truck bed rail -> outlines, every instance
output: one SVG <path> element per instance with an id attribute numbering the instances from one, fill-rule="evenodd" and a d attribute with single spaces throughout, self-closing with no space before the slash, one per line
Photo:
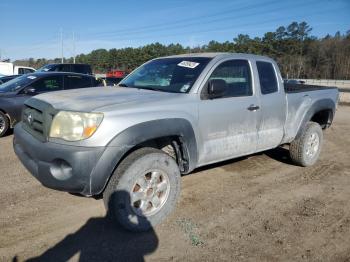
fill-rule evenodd
<path id="1" fill-rule="evenodd" d="M 308 91 L 312 91 L 328 89 L 337 89 L 337 87 L 313 85 L 301 84 L 295 84 L 285 83 L 284 86 L 285 92 L 288 93 L 296 93 Z"/>

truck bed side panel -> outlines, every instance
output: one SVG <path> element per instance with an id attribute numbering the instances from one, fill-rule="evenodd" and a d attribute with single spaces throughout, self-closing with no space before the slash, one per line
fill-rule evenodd
<path id="1" fill-rule="evenodd" d="M 287 117 L 285 131 L 285 136 L 282 143 L 288 143 L 292 141 L 296 136 L 298 132 L 303 125 L 311 119 L 314 114 L 320 111 L 324 110 L 331 109 L 334 114 L 339 94 L 337 89 L 331 88 L 325 88 L 321 89 L 314 89 L 307 91 L 304 89 L 299 91 L 291 92 L 286 93 L 287 101 Z"/>

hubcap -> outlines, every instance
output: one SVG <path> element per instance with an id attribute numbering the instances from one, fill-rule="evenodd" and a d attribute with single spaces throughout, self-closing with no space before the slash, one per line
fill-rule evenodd
<path id="1" fill-rule="evenodd" d="M 3 116 L 1 114 L 0 116 L 0 133 L 2 133 L 4 131 L 5 127 L 5 120 Z"/>
<path id="2" fill-rule="evenodd" d="M 320 142 L 319 137 L 317 133 L 312 133 L 309 137 L 307 144 L 306 153 L 306 154 L 309 158 L 313 158 L 318 151 Z"/>
<path id="3" fill-rule="evenodd" d="M 142 216 L 149 216 L 154 214 L 158 212 L 163 206 L 167 200 L 170 191 L 170 187 L 169 178 L 167 174 L 159 170 L 151 170 L 139 176 L 136 181 L 130 193 L 131 199 L 131 204 L 134 211 L 137 215 Z"/>

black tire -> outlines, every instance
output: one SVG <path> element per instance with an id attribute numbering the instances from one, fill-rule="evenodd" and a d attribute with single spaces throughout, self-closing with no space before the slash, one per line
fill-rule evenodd
<path id="1" fill-rule="evenodd" d="M 319 124 L 314 122 L 308 122 L 302 132 L 300 136 L 293 141 L 290 145 L 290 154 L 291 158 L 295 164 L 299 165 L 304 167 L 313 165 L 318 159 L 322 148 L 323 140 L 323 133 L 321 128 Z M 310 143 L 312 135 L 317 135 L 319 143 L 317 149 L 312 153 L 308 153 L 308 143 Z"/>
<path id="2" fill-rule="evenodd" d="M 10 123 L 9 119 L 4 113 L 0 111 L 0 137 L 3 137 L 7 132 L 10 127 Z"/>
<path id="3" fill-rule="evenodd" d="M 179 168 L 174 159 L 160 150 L 152 148 L 142 148 L 133 152 L 122 161 L 116 169 L 107 185 L 103 195 L 104 202 L 107 212 L 107 216 L 116 221 L 127 230 L 139 232 L 146 231 L 163 221 L 168 214 L 173 210 L 175 206 L 180 193 L 180 186 L 181 178 Z M 149 170 L 158 170 L 167 176 L 167 196 L 157 212 L 153 214 L 145 215 L 138 213 L 135 206 L 135 202 L 131 201 L 131 194 L 134 194 L 135 184 L 140 177 L 145 178 L 143 174 L 151 171 Z M 153 194 L 155 195 L 156 190 L 152 189 Z M 151 202 L 144 201 L 148 203 L 153 208 Z"/>

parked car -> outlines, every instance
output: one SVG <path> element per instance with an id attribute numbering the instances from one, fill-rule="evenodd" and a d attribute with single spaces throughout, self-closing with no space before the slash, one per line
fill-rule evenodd
<path id="1" fill-rule="evenodd" d="M 31 97 L 39 94 L 53 91 L 92 87 L 100 85 L 100 83 L 93 76 L 73 73 L 52 72 L 48 73 L 37 73 L 24 75 L 9 81 L 1 85 L 0 86 L 0 138 L 6 133 L 8 129 L 14 127 L 15 124 L 21 120 L 21 114 L 23 105 L 26 100 Z"/>
<path id="2" fill-rule="evenodd" d="M 119 70 L 117 70 L 113 69 L 115 70 L 111 70 L 107 72 L 106 77 L 110 77 L 123 78 L 125 77 L 125 71 Z"/>
<path id="3" fill-rule="evenodd" d="M 12 63 L 8 62 L 0 62 L 0 74 L 7 76 L 16 75 L 20 75 L 25 74 L 32 73 L 36 71 L 34 68 L 30 67 L 21 66 L 17 66 Z"/>
<path id="4" fill-rule="evenodd" d="M 0 85 L 9 81 L 22 75 L 12 75 L 10 76 L 0 76 Z"/>
<path id="5" fill-rule="evenodd" d="M 118 88 L 91 88 L 83 92 L 76 90 L 39 95 L 26 101 L 23 122 L 14 128 L 14 150 L 25 167 L 46 187 L 89 196 L 103 196 L 105 206 L 114 220 L 131 231 L 144 231 L 161 222 L 174 207 L 180 193 L 181 174 L 186 174 L 198 167 L 274 148 L 280 145 L 289 145 L 291 159 L 299 166 L 311 166 L 317 162 L 323 143 L 323 130 L 331 125 L 335 112 L 339 94 L 337 88 L 323 88 L 302 86 L 291 90 L 284 85 L 277 64 L 268 57 L 242 54 L 203 53 L 173 56 L 151 60 L 137 69 L 119 83 Z"/>
<path id="6" fill-rule="evenodd" d="M 44 66 L 39 69 L 38 68 L 38 72 L 53 72 L 51 71 L 58 72 L 73 72 L 77 73 L 86 74 L 92 75 L 92 70 L 90 65 L 86 64 L 71 64 L 67 63 L 65 64 L 49 64 Z"/>

